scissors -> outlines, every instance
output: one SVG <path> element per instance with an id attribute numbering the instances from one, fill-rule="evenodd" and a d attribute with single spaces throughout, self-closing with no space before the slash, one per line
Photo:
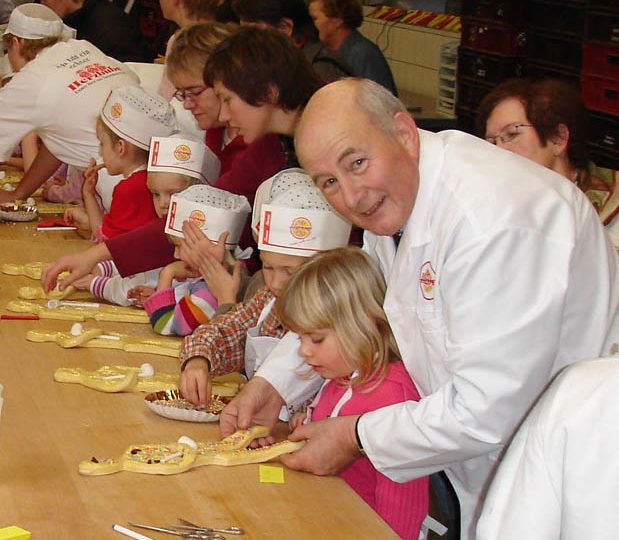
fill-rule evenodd
<path id="1" fill-rule="evenodd" d="M 225 540 L 223 534 L 232 535 L 243 535 L 245 531 L 241 528 L 232 526 L 227 528 L 217 528 L 201 527 L 184 519 L 178 518 L 182 525 L 174 525 L 166 527 L 157 527 L 141 524 L 129 523 L 134 527 L 166 533 L 188 539 L 205 540 Z"/>
<path id="2" fill-rule="evenodd" d="M 200 532 L 196 530 L 180 530 L 171 528 L 159 527 L 142 524 L 130 523 L 131 526 L 138 528 L 164 533 L 181 537 L 184 539 L 199 540 L 225 540 L 224 536 L 215 532 Z"/>

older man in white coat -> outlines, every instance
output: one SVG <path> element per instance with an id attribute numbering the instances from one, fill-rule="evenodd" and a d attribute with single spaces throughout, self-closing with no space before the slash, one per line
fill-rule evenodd
<path id="1" fill-rule="evenodd" d="M 305 425 L 293 432 L 289 438 L 309 440 L 303 450 L 282 459 L 287 466 L 320 474 L 332 474 L 349 464 L 362 449 L 380 472 L 397 481 L 405 481 L 444 469 L 454 486 L 461 504 L 462 538 L 473 538 L 481 501 L 501 449 L 547 383 L 559 369 L 579 359 L 604 354 L 617 332 L 617 258 L 590 203 L 574 185 L 543 167 L 458 131 L 435 133 L 419 131 L 401 103 L 374 82 L 346 79 L 324 87 L 310 100 L 295 135 L 299 160 L 338 212 L 366 230 L 363 246 L 379 263 L 389 285 L 384 306 L 407 369 L 422 394 L 422 400 L 395 405 L 356 417 L 342 417 Z M 282 399 L 292 405 L 304 383 L 283 367 L 277 350 L 228 408 L 221 420 L 223 434 L 254 421 L 271 421 Z M 398 248 L 391 235 L 401 236 Z"/>

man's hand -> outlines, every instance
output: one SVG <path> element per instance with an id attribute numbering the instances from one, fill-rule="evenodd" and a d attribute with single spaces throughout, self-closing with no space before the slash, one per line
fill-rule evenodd
<path id="1" fill-rule="evenodd" d="M 300 426 L 290 434 L 289 439 L 293 441 L 307 440 L 306 445 L 300 450 L 291 454 L 283 455 L 280 459 L 284 465 L 293 469 L 305 471 L 318 475 L 335 475 L 360 456 L 357 446 L 355 432 L 355 424 L 358 416 L 343 416 L 319 421 Z"/>
<path id="2" fill-rule="evenodd" d="M 7 203 L 15 201 L 16 197 L 13 191 L 6 191 L 2 189 L 0 189 L 0 204 L 5 203 Z"/>
<path id="3" fill-rule="evenodd" d="M 271 432 L 278 419 L 281 408 L 284 404 L 284 400 L 270 383 L 262 377 L 254 376 L 242 389 L 237 395 L 223 410 L 220 415 L 220 433 L 224 438 L 238 430 L 246 429 L 253 425 L 265 425 Z M 274 438 L 270 436 L 257 441 L 258 445 L 273 444 Z"/>

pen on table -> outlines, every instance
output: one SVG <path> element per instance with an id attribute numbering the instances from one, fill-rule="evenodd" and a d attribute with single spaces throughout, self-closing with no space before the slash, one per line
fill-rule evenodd
<path id="1" fill-rule="evenodd" d="M 118 524 L 113 524 L 113 530 L 131 538 L 138 540 L 153 540 L 152 538 L 148 537 L 130 529 L 124 527 Z"/>
<path id="2" fill-rule="evenodd" d="M 32 314 L 22 315 L 13 315 L 3 314 L 1 315 L 0 316 L 0 320 L 38 320 L 41 318 L 37 315 Z"/>

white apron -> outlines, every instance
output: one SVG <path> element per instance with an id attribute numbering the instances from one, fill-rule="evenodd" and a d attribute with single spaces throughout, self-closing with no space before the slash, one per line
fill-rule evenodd
<path id="1" fill-rule="evenodd" d="M 248 379 L 251 379 L 267 357 L 280 341 L 280 338 L 259 335 L 260 329 L 264 321 L 271 311 L 276 299 L 274 298 L 264 306 L 255 327 L 248 328 L 245 347 L 245 372 Z"/>

